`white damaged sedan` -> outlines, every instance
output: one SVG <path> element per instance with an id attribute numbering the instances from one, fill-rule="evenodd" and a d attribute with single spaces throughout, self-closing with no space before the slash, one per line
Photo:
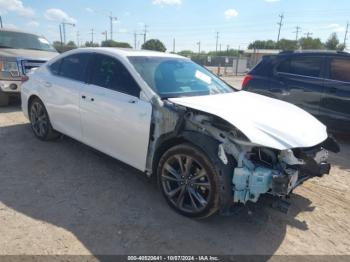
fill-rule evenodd
<path id="1" fill-rule="evenodd" d="M 237 205 L 256 201 L 263 195 L 269 195 L 283 203 L 296 187 L 309 178 L 329 174 L 328 151 L 339 152 L 339 146 L 333 138 L 329 137 L 325 126 L 305 111 L 291 104 L 233 88 L 202 67 L 181 56 L 148 51 L 138 51 L 109 48 L 85 48 L 64 53 L 44 65 L 31 74 L 22 87 L 22 110 L 29 119 L 35 136 L 42 140 L 50 140 L 64 134 L 122 161 L 144 172 L 148 176 L 156 177 L 165 198 L 171 207 L 181 214 L 191 217 L 207 217 L 217 212 L 226 213 Z"/>

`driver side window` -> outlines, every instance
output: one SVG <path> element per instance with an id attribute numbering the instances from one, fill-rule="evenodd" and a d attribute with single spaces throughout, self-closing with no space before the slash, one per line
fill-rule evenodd
<path id="1" fill-rule="evenodd" d="M 90 83 L 94 85 L 113 90 L 119 92 L 127 94 L 132 96 L 139 97 L 140 89 L 138 85 L 123 64 L 116 59 L 115 58 L 100 54 L 95 54 L 94 61 L 93 69 Z"/>

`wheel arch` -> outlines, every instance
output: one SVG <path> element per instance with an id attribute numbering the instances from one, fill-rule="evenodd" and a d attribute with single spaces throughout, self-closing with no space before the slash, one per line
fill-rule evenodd
<path id="1" fill-rule="evenodd" d="M 161 138 L 161 141 L 159 142 L 153 159 L 152 173 L 159 183 L 157 176 L 157 167 L 160 159 L 165 152 L 174 146 L 183 143 L 187 143 L 192 145 L 198 148 L 205 153 L 212 163 L 215 168 L 220 180 L 220 200 L 221 212 L 226 212 L 231 207 L 232 201 L 232 180 L 233 172 L 235 165 L 235 161 L 232 156 L 227 156 L 230 162 L 226 165 L 222 163 L 218 156 L 218 149 L 220 142 L 208 135 L 204 134 L 194 131 L 183 131 L 177 136 Z"/>

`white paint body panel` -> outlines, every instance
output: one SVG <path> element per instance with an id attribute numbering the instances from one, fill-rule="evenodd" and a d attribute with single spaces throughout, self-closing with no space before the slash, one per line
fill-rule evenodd
<path id="1" fill-rule="evenodd" d="M 251 142 L 263 146 L 282 150 L 301 147 L 310 147 L 318 144 L 327 139 L 327 131 L 324 125 L 311 115 L 298 107 L 286 102 L 256 94 L 244 91 L 239 91 L 232 93 L 203 96 L 176 98 L 168 99 L 172 102 L 184 106 L 215 115 L 227 121 L 237 128 L 247 136 Z"/>
<path id="2" fill-rule="evenodd" d="M 83 142 L 103 152 L 143 171 L 145 170 L 149 138 L 152 109 L 151 104 L 129 95 L 92 85 L 87 85 L 81 93 L 87 98 L 81 100 L 80 104 L 83 139 Z M 92 97 L 95 101 L 90 101 Z"/>

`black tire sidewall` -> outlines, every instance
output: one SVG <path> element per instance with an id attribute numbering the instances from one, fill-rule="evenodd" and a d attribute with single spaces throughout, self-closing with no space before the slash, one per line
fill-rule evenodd
<path id="1" fill-rule="evenodd" d="M 29 107 L 29 117 L 31 124 L 31 128 L 35 136 L 39 139 L 44 141 L 49 139 L 48 138 L 50 133 L 51 125 L 49 118 L 49 116 L 45 107 L 43 103 L 40 99 L 36 98 L 32 100 Z M 35 131 L 33 127 L 31 116 L 32 105 L 36 103 L 40 103 L 43 108 L 44 112 L 45 113 L 48 120 L 47 129 L 45 131 L 45 135 L 43 136 L 39 136 Z"/>
<path id="2" fill-rule="evenodd" d="M 197 147 L 193 145 L 188 143 L 184 143 L 173 147 L 166 151 L 161 157 L 157 167 L 157 173 L 158 183 L 161 188 L 162 194 L 166 200 L 169 205 L 177 212 L 182 215 L 189 217 L 196 218 L 204 218 L 214 214 L 218 211 L 219 207 L 219 179 L 216 173 L 214 166 L 210 160 L 202 150 Z M 210 182 L 211 186 L 211 191 L 210 196 L 207 207 L 203 210 L 197 213 L 191 213 L 180 210 L 169 200 L 164 191 L 163 186 L 161 182 L 161 175 L 163 167 L 166 161 L 172 156 L 177 154 L 183 154 L 191 156 L 194 160 L 198 162 L 207 172 L 208 178 Z"/>

